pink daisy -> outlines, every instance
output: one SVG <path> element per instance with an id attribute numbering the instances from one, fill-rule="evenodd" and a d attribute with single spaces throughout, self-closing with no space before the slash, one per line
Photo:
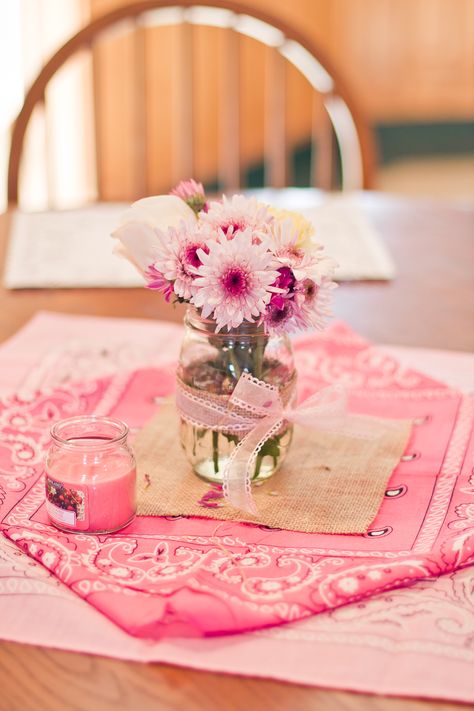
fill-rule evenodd
<path id="1" fill-rule="evenodd" d="M 167 232 L 157 231 L 160 244 L 155 250 L 155 259 L 148 271 L 149 275 L 161 274 L 164 280 L 173 283 L 173 289 L 177 296 L 189 302 L 194 292 L 194 284 L 198 267 L 202 264 L 197 252 L 205 254 L 208 250 L 206 239 L 202 236 L 194 223 L 182 221 L 177 228 L 173 227 L 169 228 Z"/>
<path id="2" fill-rule="evenodd" d="M 301 281 L 308 277 L 319 283 L 324 276 L 332 277 L 337 266 L 336 262 L 330 258 L 323 255 L 323 246 L 313 243 L 311 250 L 298 247 L 297 242 L 299 234 L 291 220 L 285 220 L 280 223 L 275 221 L 271 227 L 270 244 L 279 264 L 283 267 L 291 268 L 294 278 Z"/>
<path id="3" fill-rule="evenodd" d="M 290 220 L 285 220 L 280 223 L 274 222 L 271 227 L 271 231 L 269 242 L 276 258 L 275 265 L 279 272 L 280 276 L 278 286 L 286 287 L 292 290 L 296 281 L 296 273 L 299 272 L 299 278 L 304 278 L 305 273 L 304 269 L 308 266 L 309 262 L 314 260 L 314 256 L 301 248 L 297 246 L 298 233 Z"/>
<path id="4" fill-rule="evenodd" d="M 267 331 L 275 333 L 285 333 L 292 330 L 291 326 L 294 320 L 294 303 L 293 298 L 275 293 L 271 298 L 266 310 L 264 320 Z"/>
<path id="5" fill-rule="evenodd" d="M 236 328 L 245 320 L 252 322 L 263 316 L 272 294 L 276 289 L 271 286 L 279 275 L 272 267 L 273 256 L 263 244 L 254 244 L 252 230 L 248 228 L 237 232 L 231 241 L 221 234 L 216 241 L 209 244 L 207 253 L 200 249 L 197 254 L 203 265 L 197 269 L 198 275 L 194 282 L 196 289 L 192 300 L 195 305 L 202 309 L 202 315 L 205 319 L 210 316 L 215 319 L 218 331 L 225 327 L 229 329 Z"/>
<path id="6" fill-rule="evenodd" d="M 275 219 L 271 224 L 269 233 L 272 251 L 278 256 L 284 259 L 292 260 L 296 262 L 301 260 L 305 253 L 303 249 L 297 246 L 299 234 L 292 220 L 288 219 L 281 221 Z"/>
<path id="7" fill-rule="evenodd" d="M 332 315 L 329 306 L 332 299 L 332 291 L 338 286 L 327 276 L 321 276 L 317 282 L 310 278 L 306 278 L 296 284 L 295 291 L 295 296 L 293 302 L 293 313 L 291 321 L 288 325 L 295 330 L 305 330 L 309 328 L 314 328 L 320 330 L 325 327 L 327 319 Z"/>
<path id="8" fill-rule="evenodd" d="M 264 321 L 269 331 L 280 333 L 291 332 L 313 328 L 320 330 L 325 326 L 326 320 L 331 314 L 329 307 L 333 290 L 337 285 L 326 275 L 316 274 L 316 280 L 312 278 L 303 272 L 303 278 L 297 282 L 294 272 L 287 266 L 278 268 L 279 275 L 272 286 L 280 287 L 279 292 L 272 295 L 266 311 Z M 303 270 L 294 270 L 298 273 Z"/>
<path id="9" fill-rule="evenodd" d="M 237 232 L 250 229 L 259 236 L 259 233 L 265 234 L 268 230 L 273 218 L 266 205 L 260 203 L 254 198 L 247 198 L 242 195 L 234 195 L 230 199 L 223 195 L 222 202 L 211 202 L 207 213 L 200 216 L 203 222 L 208 225 L 211 229 L 216 231 L 220 229 L 228 238 L 232 238 Z"/>

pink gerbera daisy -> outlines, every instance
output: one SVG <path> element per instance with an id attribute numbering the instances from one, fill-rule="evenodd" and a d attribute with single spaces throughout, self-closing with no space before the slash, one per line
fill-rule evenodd
<path id="1" fill-rule="evenodd" d="M 252 322 L 262 317 L 272 294 L 276 289 L 271 286 L 279 275 L 272 267 L 273 256 L 264 245 L 254 243 L 252 230 L 248 228 L 235 233 L 234 239 L 229 240 L 221 233 L 217 240 L 209 244 L 207 253 L 203 250 L 198 250 L 197 255 L 203 264 L 197 269 L 198 275 L 194 282 L 196 289 L 192 300 L 195 305 L 202 309 L 202 315 L 205 319 L 210 316 L 215 319 L 218 331 L 225 327 L 236 328 L 245 320 Z"/>
<path id="2" fill-rule="evenodd" d="M 266 205 L 260 203 L 254 198 L 248 198 L 242 195 L 234 195 L 230 199 L 223 195 L 222 203 L 215 201 L 211 202 L 207 213 L 200 216 L 203 222 L 208 225 L 211 229 L 217 231 L 220 229 L 230 240 L 237 232 L 249 229 L 253 231 L 254 237 L 265 234 L 268 230 L 273 218 Z"/>
<path id="3" fill-rule="evenodd" d="M 172 227 L 166 232 L 157 231 L 160 244 L 155 251 L 155 259 L 148 271 L 150 277 L 160 273 L 165 280 L 173 284 L 173 289 L 177 296 L 185 300 L 190 300 L 194 292 L 194 283 L 198 267 L 202 264 L 197 252 L 205 254 L 208 250 L 207 241 L 199 232 L 195 223 L 187 223 L 182 221 L 177 228 Z M 150 281 L 149 286 L 153 288 Z"/>

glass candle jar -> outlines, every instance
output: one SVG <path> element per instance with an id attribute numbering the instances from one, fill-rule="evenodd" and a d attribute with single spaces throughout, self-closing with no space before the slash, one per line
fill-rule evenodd
<path id="1" fill-rule="evenodd" d="M 51 522 L 60 529 L 75 532 L 98 533 L 109 533 L 123 528 L 133 520 L 136 510 L 135 486 L 136 482 L 136 468 L 134 455 L 127 443 L 128 428 L 126 424 L 113 418 L 94 416 L 79 416 L 63 420 L 55 424 L 51 430 L 52 442 L 46 458 L 46 507 Z"/>
<path id="2" fill-rule="evenodd" d="M 203 319 L 194 308 L 189 308 L 185 320 L 185 333 L 181 350 L 177 374 L 178 380 L 198 397 L 202 393 L 220 403 L 226 402 L 232 393 L 242 373 L 247 373 L 279 389 L 283 401 L 286 405 L 293 400 L 295 393 L 296 375 L 291 344 L 286 335 L 267 335 L 263 325 L 245 322 L 238 328 L 216 332 L 216 323 L 210 319 Z M 223 480 L 223 471 L 233 451 L 242 437 L 229 432 L 219 432 L 210 428 L 198 427 L 181 416 L 180 427 L 180 436 L 182 447 L 195 473 L 206 481 L 220 484 Z M 252 477 L 252 483 L 273 476 L 283 462 L 291 443 L 293 429 L 291 424 L 285 424 L 281 430 L 268 439 L 258 453 Z"/>

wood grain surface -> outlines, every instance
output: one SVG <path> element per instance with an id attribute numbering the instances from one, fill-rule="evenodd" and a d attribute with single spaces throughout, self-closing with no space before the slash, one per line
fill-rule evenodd
<path id="1" fill-rule="evenodd" d="M 367 338 L 384 343 L 470 351 L 474 350 L 474 294 L 473 287 L 474 243 L 474 211 L 466 208 L 437 204 L 433 202 L 383 196 L 376 193 L 366 193 L 359 196 L 359 203 L 377 229 L 395 259 L 399 276 L 391 282 L 360 282 L 341 284 L 335 295 L 334 304 L 335 316 L 343 319 Z M 171 308 L 159 294 L 143 289 L 61 289 L 9 291 L 0 286 L 0 342 L 10 336 L 38 310 L 51 310 L 68 313 L 159 319 L 180 322 L 185 308 Z M 0 270 L 7 242 L 9 214 L 0 216 Z"/>
<path id="2" fill-rule="evenodd" d="M 220 710 L 331 711 L 437 711 L 460 708 L 455 704 L 399 699 L 304 687 L 277 682 L 202 672 L 159 664 L 139 664 L 4 642 L 0 646 L 0 711 L 103 711 L 163 709 L 194 711 Z M 343 284 L 336 293 L 335 313 L 364 335 L 379 342 L 460 350 L 474 350 L 474 303 L 472 271 L 474 260 L 474 213 L 464 208 L 367 194 L 360 196 L 360 204 L 377 227 L 396 260 L 399 276 L 391 283 L 365 283 Z M 39 309 L 55 310 L 60 312 L 180 320 L 183 311 L 174 311 L 155 294 L 144 290 L 95 289 L 85 290 L 34 290 L 8 291 L 1 288 L 0 293 L 0 341 L 9 337 Z M 0 219 L 0 264 L 5 254 L 9 222 L 7 214 Z"/>
<path id="3" fill-rule="evenodd" d="M 0 647 L 0 711 L 159 711 L 163 710 L 182 711 L 447 711 L 454 709 L 463 709 L 461 705 L 411 699 L 407 700 L 318 689 L 270 681 L 207 673 L 160 664 L 140 664 L 3 642 Z"/>

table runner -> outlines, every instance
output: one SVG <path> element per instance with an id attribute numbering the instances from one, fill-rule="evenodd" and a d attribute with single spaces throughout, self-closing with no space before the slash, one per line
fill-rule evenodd
<path id="1" fill-rule="evenodd" d="M 160 661 L 206 670 L 267 677 L 313 685 L 385 694 L 421 696 L 469 702 L 474 701 L 472 634 L 474 630 L 474 609 L 472 605 L 473 567 L 371 598 L 363 603 L 356 603 L 294 623 L 229 638 L 150 642 L 130 637 L 63 585 L 49 572 L 0 535 L 0 590 L 2 613 L 0 617 L 0 638 L 14 641 L 139 661 Z M 156 343 L 166 337 L 171 359 L 177 350 L 181 334 L 179 327 L 175 327 L 175 338 L 171 335 L 172 325 L 141 320 L 88 317 L 42 312 L 30 321 L 14 338 L 0 347 L 0 394 L 19 388 L 70 380 L 87 365 L 87 371 L 92 375 L 124 368 L 131 339 L 141 354 L 141 363 L 160 356 Z M 464 353 L 389 346 L 383 350 L 406 367 L 418 368 L 456 387 L 473 390 L 474 356 Z"/>
<path id="2" fill-rule="evenodd" d="M 42 500 L 42 483 L 32 485 L 18 507 L 2 518 L 6 534 L 52 570 L 74 590 L 133 634 L 158 637 L 164 634 L 216 634 L 277 624 L 336 606 L 388 589 L 463 566 L 470 560 L 472 528 L 469 518 L 469 469 L 460 472 L 472 424 L 472 402 L 418 373 L 407 372 L 380 355 L 354 334 L 341 327 L 321 337 L 302 339 L 296 346 L 300 362 L 312 365 L 303 369 L 303 389 L 338 380 L 350 387 L 352 403 L 356 410 L 401 413 L 421 419 L 412 460 L 401 465 L 387 493 L 387 500 L 372 530 L 364 537 L 322 536 L 263 530 L 258 527 L 227 523 L 217 532 L 215 523 L 194 519 L 183 520 L 143 519 L 119 535 L 100 541 L 93 537 L 70 537 L 53 533 L 39 505 Z M 13 397 L 4 409 L 3 418 L 12 437 L 19 422 L 23 430 L 15 445 L 29 437 L 41 444 L 48 420 L 73 411 L 96 410 L 124 417 L 137 426 L 154 409 L 153 400 L 169 389 L 170 371 L 141 371 L 130 375 L 59 389 L 27 403 Z M 425 512 L 424 520 L 392 520 L 394 503 L 402 500 Z M 26 491 L 34 475 L 31 458 L 23 479 L 9 472 L 10 482 Z M 11 505 L 12 493 L 5 497 L 6 509 Z M 22 453 L 26 464 L 26 450 L 20 447 L 15 450 Z"/>

